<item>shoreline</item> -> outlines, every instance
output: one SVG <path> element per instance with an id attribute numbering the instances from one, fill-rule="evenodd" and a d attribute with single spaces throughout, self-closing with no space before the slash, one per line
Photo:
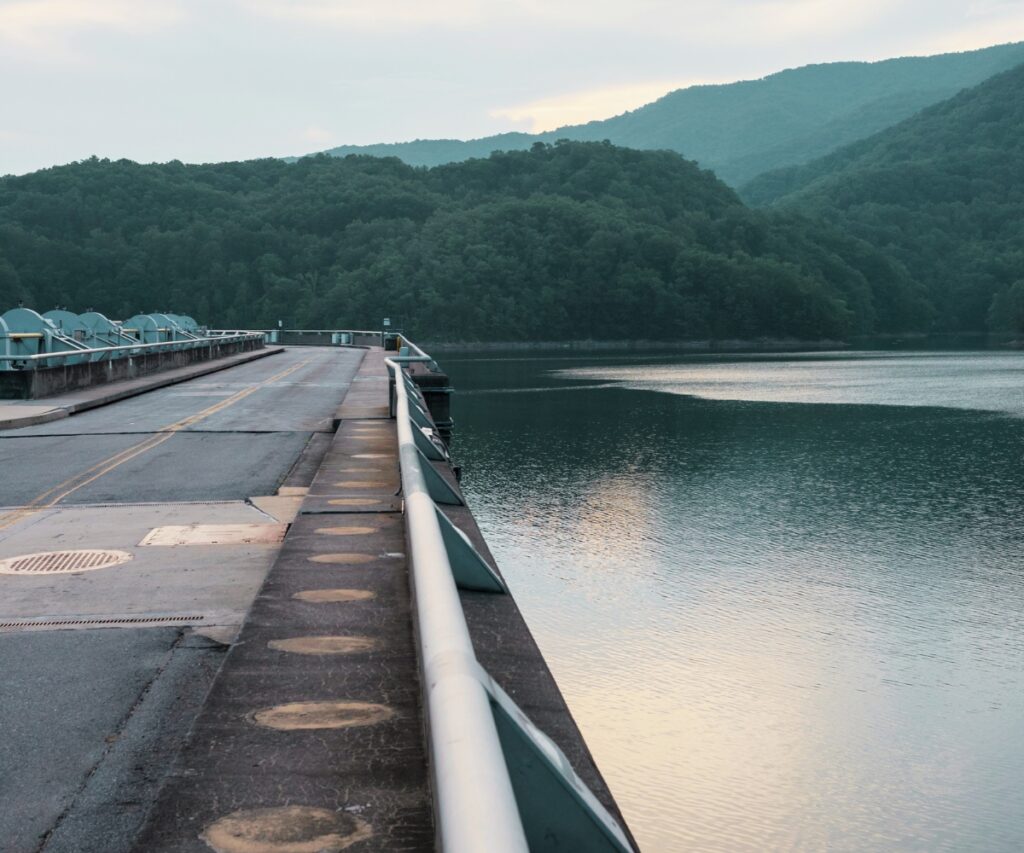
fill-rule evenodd
<path id="1" fill-rule="evenodd" d="M 834 340 L 806 341 L 795 339 L 769 339 L 747 340 L 740 339 L 683 341 L 621 340 L 606 341 L 581 339 L 565 341 L 527 341 L 441 342 L 426 342 L 422 347 L 431 352 L 553 351 L 654 351 L 715 352 L 780 352 L 790 350 L 803 350 L 822 351 L 849 348 L 850 343 Z"/>
<path id="2" fill-rule="evenodd" d="M 668 351 L 702 353 L 785 352 L 805 352 L 874 349 L 966 349 L 999 350 L 1024 348 L 1024 341 L 1016 340 L 1011 336 L 986 333 L 905 333 L 859 336 L 846 340 L 808 340 L 792 338 L 720 339 L 670 341 L 644 340 L 596 340 L 588 339 L 536 341 L 427 341 L 422 345 L 427 351 L 439 353 L 492 352 L 645 352 Z"/>

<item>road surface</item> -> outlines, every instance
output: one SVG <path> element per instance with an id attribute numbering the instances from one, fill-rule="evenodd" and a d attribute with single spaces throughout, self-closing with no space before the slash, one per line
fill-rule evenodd
<path id="1" fill-rule="evenodd" d="M 44 425 L 0 432 L 0 559 L 59 550 L 101 549 L 124 552 L 130 558 L 116 566 L 75 573 L 47 571 L 0 575 L 0 845 L 6 853 L 123 849 L 138 828 L 218 668 L 224 652 L 277 553 L 281 534 L 328 444 L 333 416 L 363 356 L 359 350 L 296 349 Z M 178 544 L 181 530 L 198 529 L 200 542 Z"/>

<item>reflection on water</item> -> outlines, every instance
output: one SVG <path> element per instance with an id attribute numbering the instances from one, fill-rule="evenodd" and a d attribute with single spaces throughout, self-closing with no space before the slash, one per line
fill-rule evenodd
<path id="1" fill-rule="evenodd" d="M 1024 358 L 1014 355 L 947 355 L 737 359 L 444 359 L 456 387 L 457 449 L 473 508 L 603 770 L 644 850 L 1024 850 L 1024 571 L 1021 520 L 1024 515 L 1024 420 L 996 412 L 1023 413 Z M 751 402 L 749 398 L 818 403 Z"/>
<path id="2" fill-rule="evenodd" d="M 772 402 L 937 406 L 982 410 L 996 410 L 1024 416 L 1024 361 L 1018 353 L 942 353 L 915 354 L 877 353 L 843 354 L 825 358 L 818 354 L 795 358 L 791 355 L 737 361 L 711 357 L 686 363 L 582 367 L 563 371 L 569 377 L 614 380 L 631 388 L 697 396 L 709 399 Z"/>

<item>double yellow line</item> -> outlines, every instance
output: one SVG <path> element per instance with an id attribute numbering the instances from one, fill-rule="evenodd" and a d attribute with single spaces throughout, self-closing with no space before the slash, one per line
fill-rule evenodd
<path id="1" fill-rule="evenodd" d="M 312 362 L 314 358 L 308 358 L 197 413 L 164 427 L 144 440 L 80 472 L 39 495 L 27 504 L 0 517 L 0 531 L 34 513 L 51 507 L 72 493 L 91 483 L 127 462 L 166 442 L 176 434 L 239 402 L 267 385 L 281 380 Z"/>

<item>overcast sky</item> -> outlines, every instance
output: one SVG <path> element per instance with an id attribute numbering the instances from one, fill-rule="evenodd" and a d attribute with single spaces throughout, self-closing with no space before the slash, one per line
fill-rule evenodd
<path id="1" fill-rule="evenodd" d="M 814 62 L 929 54 L 1024 40 L 1024 0 L 491 0 L 0 0 L 0 173 L 20 173 L 93 155 L 140 160 L 201 162 L 306 153 L 340 144 L 442 137 L 471 138 L 513 129 L 538 130 L 613 115 L 646 103 L 672 89 L 698 82 L 732 82 Z"/>

